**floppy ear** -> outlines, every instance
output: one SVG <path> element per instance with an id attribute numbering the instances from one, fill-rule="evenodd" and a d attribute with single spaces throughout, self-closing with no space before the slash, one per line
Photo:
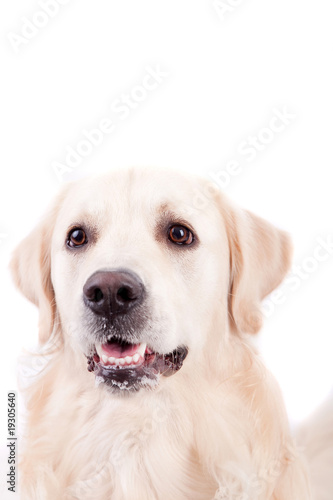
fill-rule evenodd
<path id="1" fill-rule="evenodd" d="M 224 211 L 230 248 L 230 269 L 229 312 L 234 326 L 239 331 L 246 333 L 257 333 L 262 325 L 262 315 L 260 307 L 260 301 L 280 284 L 290 267 L 292 251 L 291 240 L 287 233 L 276 228 L 272 225 L 259 217 L 245 210 L 232 208 Z"/>
<path id="2" fill-rule="evenodd" d="M 39 224 L 35 228 L 19 245 L 14 252 L 10 263 L 10 267 L 14 281 L 16 285 L 26 298 L 36 305 L 39 309 L 39 340 L 41 344 L 45 344 L 52 334 L 54 324 L 56 307 L 55 302 L 54 292 L 51 280 L 51 240 L 59 206 L 65 194 L 63 191 Z"/>

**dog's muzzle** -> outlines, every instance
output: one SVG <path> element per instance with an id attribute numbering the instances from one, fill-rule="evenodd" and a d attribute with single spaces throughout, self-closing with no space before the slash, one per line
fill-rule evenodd
<path id="1" fill-rule="evenodd" d="M 95 373 L 97 383 L 103 383 L 115 390 L 137 391 L 141 388 L 153 388 L 158 384 L 160 376 L 169 376 L 177 372 L 181 368 L 189 350 L 184 346 L 177 347 L 172 353 L 164 354 L 156 353 L 146 342 L 136 343 L 131 337 L 140 337 L 139 333 L 133 335 L 133 331 L 140 328 L 142 317 L 140 310 L 143 306 L 146 295 L 146 291 L 143 283 L 137 275 L 131 271 L 123 269 L 114 270 L 98 271 L 89 278 L 83 288 L 83 299 L 86 306 L 93 314 L 96 319 L 96 325 L 102 321 L 106 328 L 98 334 L 92 351 L 87 355 L 89 371 Z M 131 334 L 127 334 L 130 329 Z"/>

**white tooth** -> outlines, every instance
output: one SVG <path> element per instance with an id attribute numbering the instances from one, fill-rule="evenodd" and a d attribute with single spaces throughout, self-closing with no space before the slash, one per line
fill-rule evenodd
<path id="1" fill-rule="evenodd" d="M 115 364 L 115 358 L 113 357 L 109 357 L 108 360 L 110 364 Z"/>
<path id="2" fill-rule="evenodd" d="M 133 359 L 132 357 L 134 363 L 137 363 L 139 361 L 140 357 L 139 353 L 137 352 L 133 357 Z"/>
<path id="3" fill-rule="evenodd" d="M 131 356 L 127 356 L 124 358 L 126 363 L 129 365 L 130 365 L 132 361 L 132 357 Z"/>
<path id="4" fill-rule="evenodd" d="M 101 358 L 103 353 L 101 344 L 96 344 L 96 351 L 99 356 L 100 356 Z"/>
<path id="5" fill-rule="evenodd" d="M 144 357 L 144 355 L 146 348 L 147 344 L 145 343 L 141 343 L 137 351 L 137 352 L 140 356 Z"/>
<path id="6" fill-rule="evenodd" d="M 124 365 L 125 363 L 125 359 L 124 358 L 120 358 L 119 357 L 118 362 L 120 365 Z"/>
<path id="7" fill-rule="evenodd" d="M 104 364 L 107 363 L 108 359 L 109 358 L 105 355 L 102 355 L 102 359 Z"/>

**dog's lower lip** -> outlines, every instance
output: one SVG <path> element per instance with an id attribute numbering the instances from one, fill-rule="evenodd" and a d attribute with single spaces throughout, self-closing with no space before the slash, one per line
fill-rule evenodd
<path id="1" fill-rule="evenodd" d="M 145 349 L 144 354 L 138 362 L 129 364 L 125 362 L 120 363 L 119 359 L 115 362 L 104 361 L 99 354 L 104 351 L 100 349 L 95 349 L 93 355 L 87 356 L 88 364 L 88 371 L 94 372 L 99 382 L 103 382 L 115 389 L 125 389 L 134 391 L 138 391 L 141 387 L 151 387 L 158 384 L 159 376 L 170 376 L 177 372 L 182 366 L 184 360 L 188 353 L 188 348 L 181 346 L 168 354 L 164 355 L 155 352 L 144 344 L 133 345 L 136 351 L 144 345 Z"/>

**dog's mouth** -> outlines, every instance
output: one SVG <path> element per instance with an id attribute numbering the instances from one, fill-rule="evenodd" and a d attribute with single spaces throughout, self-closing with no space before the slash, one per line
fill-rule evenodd
<path id="1" fill-rule="evenodd" d="M 115 390 L 137 391 L 142 388 L 153 388 L 158 384 L 160 376 L 170 376 L 177 372 L 181 368 L 189 350 L 183 346 L 179 347 L 168 354 L 160 354 L 152 350 L 146 343 L 132 344 L 114 337 L 111 337 L 105 344 L 95 344 L 95 350 L 92 355 L 87 356 L 88 362 L 88 370 L 95 373 L 97 383 L 104 383 Z"/>

